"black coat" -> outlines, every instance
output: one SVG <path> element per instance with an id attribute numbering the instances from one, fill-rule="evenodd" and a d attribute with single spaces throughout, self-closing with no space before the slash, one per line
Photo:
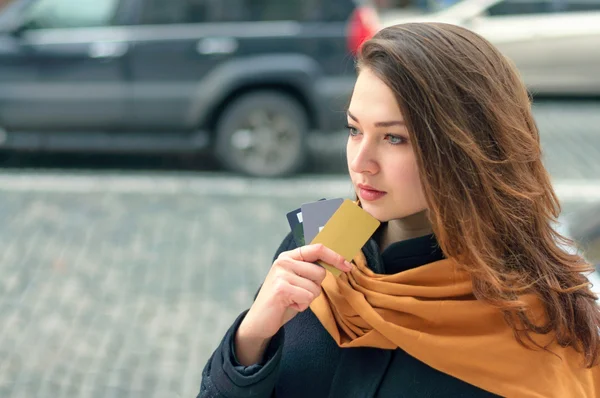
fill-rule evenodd
<path id="1" fill-rule="evenodd" d="M 299 314 L 284 326 L 272 339 L 262 363 L 245 368 L 236 361 L 233 346 L 234 335 L 247 311 L 239 316 L 207 363 L 203 373 L 199 396 L 203 398 L 264 397 L 308 398 L 329 397 L 385 398 L 390 397 L 438 397 L 465 398 L 494 397 L 497 396 L 437 370 L 414 358 L 400 349 L 390 350 L 374 348 L 339 348 L 310 309 Z M 369 267 L 378 273 L 394 273 L 444 258 L 432 235 L 396 243 L 387 248 L 381 255 L 375 239 L 371 239 L 363 249 Z M 296 247 L 291 234 L 284 239 L 275 256 Z"/>

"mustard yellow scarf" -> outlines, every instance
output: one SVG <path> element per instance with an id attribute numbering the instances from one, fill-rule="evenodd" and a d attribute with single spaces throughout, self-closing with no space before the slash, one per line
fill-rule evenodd
<path id="1" fill-rule="evenodd" d="M 548 346 L 555 355 L 542 350 L 529 350 L 518 343 L 499 310 L 478 300 L 473 296 L 470 276 L 451 259 L 445 259 L 393 275 L 377 275 L 367 267 L 364 255 L 360 252 L 354 259 L 356 266 L 350 273 L 336 277 L 328 273 L 322 285 L 323 294 L 313 302 L 310 308 L 340 347 L 375 347 L 385 349 L 399 348 L 432 367 L 490 392 L 506 397 L 583 398 L 600 396 L 600 366 L 588 370 L 583 367 L 583 356 L 570 348 L 563 348 L 555 344 Z M 543 317 L 542 305 L 532 296 L 523 297 L 537 315 Z M 535 340 L 542 344 L 550 342 L 553 336 L 534 335 Z"/>

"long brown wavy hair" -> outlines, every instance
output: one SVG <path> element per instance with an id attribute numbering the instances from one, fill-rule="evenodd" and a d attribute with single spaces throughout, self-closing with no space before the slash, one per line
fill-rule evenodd
<path id="1" fill-rule="evenodd" d="M 394 91 L 412 141 L 435 235 L 446 256 L 458 259 L 472 276 L 475 297 L 502 310 L 518 341 L 526 347 L 538 346 L 530 333 L 546 334 L 553 333 L 555 341 L 563 347 L 572 347 L 583 354 L 586 368 L 598 363 L 600 336 L 600 312 L 586 274 L 593 269 L 583 258 L 564 249 L 571 241 L 557 232 L 553 226 L 560 214 L 560 205 L 542 161 L 539 133 L 531 112 L 531 98 L 514 65 L 484 38 L 464 28 L 442 23 L 411 23 L 385 28 L 364 44 L 358 56 L 358 70 L 368 68 Z M 524 294 L 535 294 L 544 306 L 547 323 L 538 324 L 520 297 Z"/>

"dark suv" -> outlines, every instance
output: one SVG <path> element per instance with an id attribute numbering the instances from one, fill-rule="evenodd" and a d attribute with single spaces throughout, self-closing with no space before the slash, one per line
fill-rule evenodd
<path id="1" fill-rule="evenodd" d="M 353 0 L 15 0 L 0 13 L 0 148 L 23 150 L 183 153 L 202 153 L 209 148 L 226 168 L 254 176 L 280 176 L 298 171 L 306 161 L 306 137 L 309 132 L 339 130 L 344 120 L 344 110 L 355 79 L 353 55 L 362 41 L 377 30 L 375 9 Z"/>

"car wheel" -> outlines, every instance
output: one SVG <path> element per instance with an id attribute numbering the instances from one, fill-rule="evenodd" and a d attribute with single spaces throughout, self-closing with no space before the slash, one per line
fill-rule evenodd
<path id="1" fill-rule="evenodd" d="M 231 103 L 224 111 L 218 121 L 216 130 L 215 153 L 221 164 L 226 168 L 233 171 L 256 177 L 277 177 L 292 174 L 301 170 L 305 163 L 307 156 L 307 147 L 306 142 L 309 125 L 306 113 L 302 106 L 293 98 L 282 93 L 274 92 L 256 92 L 247 94 Z"/>

